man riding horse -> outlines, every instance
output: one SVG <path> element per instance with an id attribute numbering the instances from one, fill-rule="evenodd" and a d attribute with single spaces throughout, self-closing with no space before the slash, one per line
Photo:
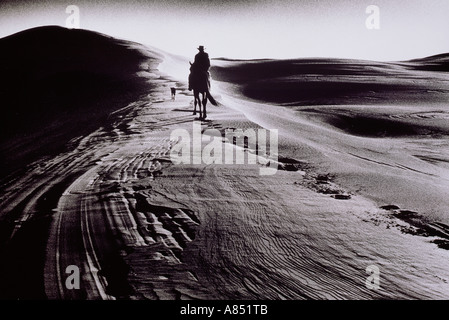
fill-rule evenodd
<path id="1" fill-rule="evenodd" d="M 209 73 L 210 63 L 209 55 L 204 50 L 204 46 L 199 46 L 198 48 L 199 52 L 195 55 L 194 62 L 192 65 L 193 69 L 194 67 L 195 72 L 197 72 L 205 74 L 209 77 Z M 192 89 L 190 81 L 189 82 L 189 90 L 193 90 Z M 192 80 L 190 78 L 192 77 L 189 77 L 189 80 Z"/>
<path id="2" fill-rule="evenodd" d="M 209 75 L 210 61 L 209 56 L 204 50 L 204 46 L 198 46 L 199 53 L 195 55 L 194 64 L 191 63 L 189 79 L 189 90 L 193 90 L 195 99 L 194 102 L 195 107 L 194 114 L 196 114 L 196 108 L 199 104 L 200 114 L 200 118 L 206 118 L 206 106 L 208 98 L 212 104 L 217 105 L 216 102 L 210 94 L 210 73 Z M 200 92 L 202 95 L 202 99 L 200 100 L 199 96 Z"/>

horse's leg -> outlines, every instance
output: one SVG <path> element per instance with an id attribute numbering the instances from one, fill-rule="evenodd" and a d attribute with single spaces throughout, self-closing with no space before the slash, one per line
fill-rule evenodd
<path id="1" fill-rule="evenodd" d="M 195 91 L 195 110 L 194 114 L 196 114 L 196 106 L 198 103 L 198 111 L 200 114 L 200 120 L 203 116 L 203 112 L 201 106 L 200 92 L 199 91 Z"/>
<path id="2" fill-rule="evenodd" d="M 202 95 L 203 99 L 202 103 L 203 105 L 203 115 L 204 119 L 207 117 L 206 108 L 208 96 L 207 97 L 208 93 L 206 92 L 205 91 Z"/>
<path id="3" fill-rule="evenodd" d="M 198 98 L 199 112 L 200 116 L 199 117 L 201 120 L 203 117 L 203 113 L 202 104 L 199 96 L 199 92 L 198 94 Z"/>
<path id="4" fill-rule="evenodd" d="M 198 92 L 196 91 L 194 91 L 194 108 L 193 115 L 196 115 L 197 111 L 196 112 L 197 106 L 197 104 L 199 99 Z"/>
<path id="5" fill-rule="evenodd" d="M 201 94 L 201 100 L 199 96 L 199 95 L 198 95 L 200 110 L 200 119 L 203 119 L 204 117 L 204 101 L 203 94 L 201 91 L 200 95 Z"/>

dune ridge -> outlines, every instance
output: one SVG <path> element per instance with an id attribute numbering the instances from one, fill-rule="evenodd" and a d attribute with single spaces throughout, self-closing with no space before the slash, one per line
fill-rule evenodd
<path id="1" fill-rule="evenodd" d="M 133 101 L 152 88 L 140 74 L 153 70 L 160 59 L 155 53 L 148 51 L 144 54 L 135 43 L 119 40 L 86 30 L 71 30 L 54 26 L 31 28 L 0 40 L 0 100 L 4 108 L 0 123 L 2 130 L 0 144 L 1 164 L 0 175 L 4 175 L 15 170 L 19 170 L 29 163 L 44 155 L 53 155 L 63 150 L 66 143 L 77 136 L 90 133 L 107 120 L 108 114 Z"/>
<path id="2" fill-rule="evenodd" d="M 428 63 L 447 59 L 446 54 L 412 62 L 421 65 L 419 69 L 407 67 L 403 62 L 377 62 L 334 59 L 304 59 L 245 63 L 241 62 L 217 61 L 213 74 L 223 92 L 231 93 L 228 101 L 253 121 L 265 127 L 279 128 L 280 132 L 299 145 L 289 148 L 289 157 L 307 160 L 334 173 L 341 184 L 381 202 L 394 203 L 402 207 L 408 207 L 447 224 L 449 220 L 445 208 L 447 204 L 445 198 L 449 149 L 447 142 L 448 122 L 449 73 L 425 68 Z M 321 152 L 308 154 L 309 147 Z M 429 162 L 422 159 L 437 159 L 429 166 Z"/>

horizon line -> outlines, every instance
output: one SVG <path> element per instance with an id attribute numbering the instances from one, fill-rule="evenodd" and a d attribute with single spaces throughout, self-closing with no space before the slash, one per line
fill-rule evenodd
<path id="1" fill-rule="evenodd" d="M 234 62 L 242 61 L 243 62 L 272 61 L 284 61 L 306 59 L 313 59 L 356 60 L 363 61 L 392 63 L 395 62 L 408 62 L 416 60 L 422 60 L 424 59 L 447 55 L 449 58 L 449 52 L 442 52 L 430 55 L 421 56 L 403 60 L 402 59 L 396 60 L 379 60 L 355 57 L 322 56 L 298 56 L 287 58 L 264 57 L 262 58 L 238 58 L 222 56 L 215 57 L 211 57 L 211 60 L 216 60 Z M 85 31 L 98 34 L 99 35 L 121 41 L 125 41 L 153 48 L 174 56 L 180 56 L 185 58 L 189 57 L 180 54 L 174 53 L 148 43 L 143 42 L 139 42 L 135 40 L 118 37 L 100 31 L 82 28 L 71 28 L 64 26 L 54 24 L 52 25 L 40 25 L 15 32 L 0 38 L 0 41 L 10 37 L 12 37 L 21 33 L 42 28 L 57 28 L 72 31 Z"/>

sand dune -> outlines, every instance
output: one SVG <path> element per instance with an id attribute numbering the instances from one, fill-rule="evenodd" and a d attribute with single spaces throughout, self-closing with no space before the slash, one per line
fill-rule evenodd
<path id="1" fill-rule="evenodd" d="M 284 149 L 290 157 L 309 161 L 322 169 L 335 173 L 341 183 L 355 191 L 360 191 L 376 200 L 412 208 L 448 224 L 446 194 L 447 190 L 449 145 L 447 144 L 448 126 L 447 118 L 448 114 L 449 76 L 446 72 L 438 72 L 424 68 L 433 62 L 445 65 L 447 54 L 413 62 L 420 69 L 410 68 L 400 63 L 385 63 L 332 59 L 305 59 L 286 61 L 229 62 L 217 60 L 217 65 L 213 71 L 224 91 L 232 93 L 228 104 L 242 111 L 253 121 L 265 127 L 279 128 L 294 147 Z M 437 159 L 429 166 L 428 158 Z M 275 116 L 272 109 L 277 105 L 283 107 L 277 107 Z"/>
<path id="2" fill-rule="evenodd" d="M 4 107 L 0 123 L 2 130 L 0 144 L 1 164 L 0 174 L 4 175 L 14 170 L 19 169 L 45 155 L 53 155 L 64 149 L 67 142 L 78 136 L 87 134 L 95 130 L 104 123 L 110 113 L 133 101 L 152 88 L 141 75 L 145 72 L 150 72 L 160 60 L 156 54 L 139 50 L 138 44 L 115 39 L 97 33 L 80 30 L 68 30 L 64 28 L 49 26 L 27 30 L 0 40 L 0 101 Z"/>
<path id="3" fill-rule="evenodd" d="M 386 63 L 367 61 L 332 59 L 311 59 L 233 62 L 217 60 L 217 65 L 213 69 L 213 73 L 216 80 L 237 84 L 240 92 L 247 97 L 255 100 L 291 106 L 330 105 L 396 105 L 401 104 L 418 105 L 424 102 L 429 103 L 447 103 L 447 74 L 440 72 L 432 72 L 432 65 L 440 65 L 443 70 L 447 63 L 435 58 L 435 62 L 430 58 L 424 62 L 420 60 L 408 63 Z M 415 70 L 420 65 L 419 71 Z"/>
<path id="4" fill-rule="evenodd" d="M 448 173 L 446 110 L 442 101 L 447 89 L 447 74 L 438 72 L 409 69 L 403 65 L 340 60 L 266 61 L 215 61 L 212 89 L 221 107 L 208 107 L 209 120 L 199 123 L 202 130 L 213 129 L 223 132 L 227 129 L 279 128 L 279 169 L 275 175 L 259 176 L 260 164 L 173 164 L 169 152 L 178 141 L 169 135 L 176 129 L 193 130 L 192 95 L 185 88 L 187 59 L 131 44 L 80 31 L 80 42 L 86 35 L 93 47 L 98 42 L 127 49 L 137 59 L 128 61 L 140 80 L 151 85 L 146 93 L 102 110 L 108 117 L 88 132 L 72 132 L 74 138 L 57 140 L 66 148 L 58 153 L 42 152 L 20 172 L 3 176 L 0 186 L 1 269 L 0 294 L 2 298 L 81 299 L 433 299 L 449 297 L 449 271 L 447 267 L 449 230 L 445 215 Z M 311 85 L 312 72 L 316 83 L 335 86 L 325 94 L 333 105 L 317 103 L 318 92 L 289 94 L 296 86 L 268 86 L 273 92 L 260 92 L 255 88 L 285 80 Z M 377 80 L 383 83 L 372 96 L 398 95 L 399 102 L 377 105 L 366 99 L 367 89 Z M 65 287 L 66 267 L 78 265 L 82 276 L 79 291 Z M 366 267 L 376 265 L 380 270 L 380 287 L 377 291 L 366 287 Z M 427 82 L 427 88 L 439 87 L 438 92 L 429 94 L 432 105 L 419 105 Z M 169 87 L 179 87 L 176 101 L 171 101 Z M 286 98 L 279 102 L 274 88 L 281 88 Z M 233 150 L 239 147 L 222 139 L 223 148 Z M 402 74 L 397 83 L 389 76 L 392 72 Z M 344 96 L 340 94 L 338 82 L 348 89 Z M 357 78 L 365 84 L 353 87 L 349 85 Z M 255 152 L 249 145 L 245 153 Z M 406 81 L 417 82 L 409 88 Z"/>

